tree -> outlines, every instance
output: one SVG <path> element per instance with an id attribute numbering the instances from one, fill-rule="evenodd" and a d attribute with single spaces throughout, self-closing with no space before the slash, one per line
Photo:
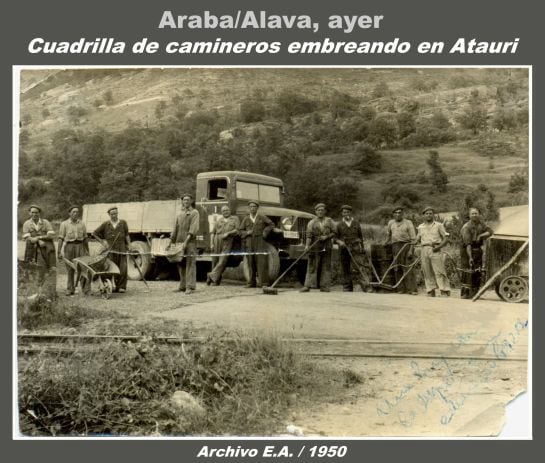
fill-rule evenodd
<path id="1" fill-rule="evenodd" d="M 309 113 L 315 110 L 317 106 L 315 102 L 307 97 L 296 92 L 294 90 L 284 89 L 275 97 L 275 111 L 278 116 L 290 123 L 293 116 Z"/>
<path id="2" fill-rule="evenodd" d="M 369 130 L 369 134 L 367 140 L 373 147 L 378 148 L 390 146 L 397 140 L 398 130 L 396 122 L 394 119 L 388 116 L 379 116 L 370 123 Z"/>
<path id="3" fill-rule="evenodd" d="M 516 114 L 512 111 L 508 111 L 503 109 L 499 109 L 494 116 L 492 122 L 492 126 L 500 131 L 512 129 L 517 126 L 517 119 Z"/>
<path id="4" fill-rule="evenodd" d="M 102 96 L 105 103 L 105 104 L 109 106 L 113 104 L 114 102 L 113 97 L 113 93 L 111 89 L 110 89 L 106 91 L 105 91 Z"/>
<path id="5" fill-rule="evenodd" d="M 448 177 L 442 168 L 439 158 L 439 153 L 435 150 L 430 150 L 428 160 L 427 158 L 427 163 L 430 169 L 430 180 L 433 186 L 437 192 L 442 193 L 447 192 Z"/>
<path id="6" fill-rule="evenodd" d="M 242 122 L 247 124 L 261 121 L 265 118 L 266 111 L 265 107 L 263 103 L 255 99 L 246 99 L 241 102 L 240 107 L 240 115 Z"/>
<path id="7" fill-rule="evenodd" d="M 159 101 L 155 107 L 155 115 L 157 119 L 162 119 L 164 116 L 165 111 L 167 107 L 166 101 L 162 100 L 160 101 Z"/>
<path id="8" fill-rule="evenodd" d="M 528 190 L 528 175 L 526 170 L 519 173 L 516 172 L 511 175 L 509 183 L 508 193 L 514 194 L 515 193 L 524 192 Z"/>
<path id="9" fill-rule="evenodd" d="M 399 131 L 399 137 L 404 138 L 412 133 L 416 132 L 416 122 L 415 118 L 413 114 L 409 112 L 402 112 L 396 115 Z"/>
<path id="10" fill-rule="evenodd" d="M 382 168 L 382 159 L 381 155 L 374 150 L 373 147 L 366 143 L 359 143 L 356 148 L 355 152 L 356 156 L 356 161 L 353 166 L 354 168 L 358 170 L 362 173 L 370 173 L 379 172 Z"/>
<path id="11" fill-rule="evenodd" d="M 487 112 L 479 96 L 478 90 L 472 91 L 469 103 L 464 113 L 459 117 L 459 121 L 463 128 L 470 129 L 475 136 L 481 130 L 485 130 L 487 127 Z"/>
<path id="12" fill-rule="evenodd" d="M 348 94 L 335 90 L 326 98 L 325 103 L 327 108 L 332 115 L 335 120 L 339 117 L 343 117 L 357 110 L 359 99 Z"/>

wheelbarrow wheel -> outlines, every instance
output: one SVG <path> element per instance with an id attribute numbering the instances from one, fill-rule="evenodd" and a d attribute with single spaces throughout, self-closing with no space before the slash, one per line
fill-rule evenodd
<path id="1" fill-rule="evenodd" d="M 111 296 L 113 292 L 113 284 L 111 280 L 112 279 L 107 278 L 102 281 L 103 285 L 101 289 L 102 297 L 105 299 L 109 299 Z"/>
<path id="2" fill-rule="evenodd" d="M 528 285 L 525 279 L 519 276 L 510 276 L 503 279 L 500 284 L 497 291 L 499 295 L 504 301 L 514 303 L 522 301 L 528 297 Z"/>

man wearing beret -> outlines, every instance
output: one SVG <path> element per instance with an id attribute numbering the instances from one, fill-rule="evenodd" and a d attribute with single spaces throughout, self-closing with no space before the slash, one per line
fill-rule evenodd
<path id="1" fill-rule="evenodd" d="M 128 258 L 127 254 L 130 244 L 130 239 L 128 226 L 126 221 L 118 218 L 118 208 L 112 205 L 107 211 L 111 220 L 106 221 L 99 226 L 94 232 L 97 237 L 106 240 L 108 250 L 112 252 L 108 256 L 119 268 L 120 274 L 115 276 L 114 280 L 115 284 L 114 292 L 125 292 L 127 285 L 127 263 Z"/>
<path id="2" fill-rule="evenodd" d="M 193 293 L 196 289 L 196 257 L 197 251 L 196 242 L 196 238 L 199 232 L 199 226 L 200 218 L 199 213 L 196 209 L 192 207 L 193 197 L 191 194 L 184 194 L 181 199 L 182 201 L 182 212 L 177 216 L 174 229 L 171 235 L 171 243 L 177 244 L 181 244 L 181 260 L 177 263 L 179 274 L 179 285 L 175 292 L 184 292 L 188 295 Z"/>
<path id="3" fill-rule="evenodd" d="M 353 292 L 352 265 L 357 272 L 358 281 L 363 291 L 371 291 L 370 280 L 367 271 L 364 258 L 363 234 L 360 223 L 352 217 L 352 207 L 349 205 L 343 205 L 341 209 L 342 220 L 337 224 L 337 237 L 336 241 L 340 248 L 340 261 L 343 278 L 343 291 Z"/>
<path id="4" fill-rule="evenodd" d="M 396 259 L 396 266 L 394 270 L 398 293 L 408 293 L 413 295 L 417 295 L 417 287 L 413 271 L 406 272 L 407 267 L 410 265 L 413 254 L 414 248 L 413 244 L 416 238 L 416 233 L 413 223 L 403 217 L 403 210 L 400 206 L 393 209 L 393 219 L 388 222 L 387 229 L 388 238 L 387 242 L 391 244 L 392 248 L 392 254 Z"/>
<path id="5" fill-rule="evenodd" d="M 329 292 L 331 283 L 331 259 L 332 241 L 336 234 L 336 227 L 333 221 L 330 217 L 326 217 L 326 205 L 323 203 L 318 203 L 315 207 L 315 213 L 317 217 L 311 220 L 307 227 L 305 252 L 310 250 L 308 256 L 307 271 L 304 285 L 300 292 L 308 292 L 311 288 L 315 289 L 319 288 L 323 292 Z M 312 243 L 317 243 L 311 248 Z"/>
<path id="6" fill-rule="evenodd" d="M 33 205 L 29 209 L 30 219 L 24 222 L 22 230 L 22 238 L 25 242 L 25 254 L 24 261 L 36 264 L 38 269 L 38 285 L 43 288 L 46 278 L 46 274 L 53 274 L 56 270 L 56 264 L 55 247 L 53 240 L 55 234 L 49 221 L 41 218 L 41 214 L 42 210 L 39 206 Z M 51 289 L 49 283 L 47 286 L 51 296 L 55 296 L 55 285 L 51 280 Z"/>
<path id="7" fill-rule="evenodd" d="M 222 216 L 218 218 L 211 232 L 212 237 L 213 251 L 216 254 L 221 254 L 218 256 L 214 256 L 212 262 L 213 269 L 207 276 L 207 285 L 213 284 L 218 286 L 221 281 L 222 275 L 226 267 L 233 245 L 234 240 L 239 232 L 240 222 L 237 216 L 231 215 L 231 211 L 228 205 L 224 205 L 221 209 Z"/>
<path id="8" fill-rule="evenodd" d="M 256 277 L 259 275 L 261 286 L 269 286 L 268 254 L 264 254 L 269 250 L 265 240 L 270 232 L 275 228 L 273 222 L 266 216 L 258 213 L 259 203 L 256 201 L 249 201 L 248 206 L 249 214 L 242 220 L 239 230 L 243 243 L 245 252 L 249 253 L 246 257 L 250 275 L 246 287 L 256 287 Z"/>
<path id="9" fill-rule="evenodd" d="M 89 255 L 89 251 L 87 237 L 87 233 L 85 225 L 79 218 L 79 209 L 76 205 L 69 208 L 69 218 L 60 224 L 58 250 L 58 259 L 64 258 L 71 261 L 75 258 Z M 71 266 L 67 264 L 67 296 L 73 295 L 75 291 L 75 285 L 74 281 L 75 275 L 75 271 Z M 90 282 L 85 277 L 83 280 L 83 292 L 86 293 L 90 290 Z"/>
<path id="10" fill-rule="evenodd" d="M 418 226 L 418 230 L 416 238 L 416 242 L 421 244 L 422 248 L 421 253 L 421 264 L 428 296 L 433 297 L 437 296 L 435 290 L 439 288 L 442 296 L 450 296 L 450 284 L 445 267 L 444 255 L 440 251 L 446 245 L 448 238 L 446 231 L 443 224 L 434 220 L 434 211 L 432 207 L 425 207 L 422 212 L 424 216 L 424 222 Z"/>

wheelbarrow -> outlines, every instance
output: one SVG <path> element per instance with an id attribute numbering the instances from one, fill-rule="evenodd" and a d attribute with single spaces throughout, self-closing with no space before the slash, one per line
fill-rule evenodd
<path id="1" fill-rule="evenodd" d="M 107 253 L 103 253 L 96 256 L 84 256 L 75 258 L 71 261 L 63 258 L 64 262 L 76 271 L 76 287 L 82 278 L 89 280 L 89 288 L 92 288 L 92 284 L 97 285 L 99 294 L 105 299 L 109 299 L 115 288 L 115 284 L 114 277 L 120 274 L 119 267 L 112 261 L 108 257 Z"/>

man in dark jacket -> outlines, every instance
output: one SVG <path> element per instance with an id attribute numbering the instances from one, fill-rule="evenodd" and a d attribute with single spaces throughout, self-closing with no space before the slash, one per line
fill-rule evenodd
<path id="1" fill-rule="evenodd" d="M 365 261 L 365 252 L 363 244 L 363 235 L 360 223 L 352 217 L 352 207 L 344 204 L 341 208 L 342 219 L 337 225 L 337 243 L 340 249 L 340 261 L 343 278 L 343 291 L 353 291 L 353 281 L 352 274 L 354 269 L 357 274 L 357 280 L 363 291 L 372 291 Z"/>
<path id="2" fill-rule="evenodd" d="M 94 231 L 94 235 L 102 239 L 106 240 L 107 249 L 112 252 L 107 257 L 119 267 L 120 274 L 115 276 L 114 280 L 115 284 L 114 292 L 125 292 L 127 287 L 127 252 L 129 248 L 130 241 L 128 225 L 126 221 L 118 218 L 118 208 L 114 206 L 108 209 L 110 220 L 103 223 Z"/>
<path id="3" fill-rule="evenodd" d="M 248 283 L 245 287 L 257 287 L 256 276 L 259 275 L 261 287 L 269 285 L 268 253 L 269 245 L 265 240 L 270 232 L 274 229 L 274 223 L 265 215 L 258 214 L 259 205 L 257 201 L 250 201 L 248 204 L 249 213 L 242 221 L 240 227 L 240 235 L 243 241 L 244 248 L 245 252 L 250 253 L 246 257 L 248 261 L 250 276 Z"/>

